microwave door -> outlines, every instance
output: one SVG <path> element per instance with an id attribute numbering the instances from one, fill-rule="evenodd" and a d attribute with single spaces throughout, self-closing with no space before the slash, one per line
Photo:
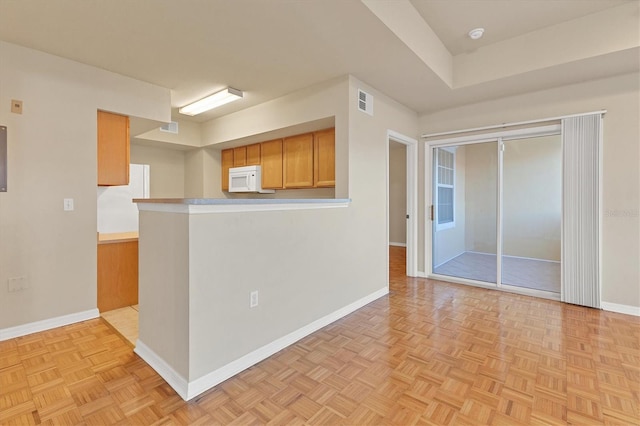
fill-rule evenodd
<path id="1" fill-rule="evenodd" d="M 241 175 L 231 176 L 230 187 L 233 191 L 248 191 L 249 189 L 248 175 L 246 174 L 239 174 Z"/>

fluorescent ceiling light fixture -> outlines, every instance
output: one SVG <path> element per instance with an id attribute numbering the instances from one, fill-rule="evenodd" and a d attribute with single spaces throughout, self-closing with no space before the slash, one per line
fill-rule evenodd
<path id="1" fill-rule="evenodd" d="M 213 94 L 200 100 L 185 106 L 179 109 L 179 113 L 186 115 L 193 116 L 242 98 L 244 93 L 238 89 L 228 88 Z"/>

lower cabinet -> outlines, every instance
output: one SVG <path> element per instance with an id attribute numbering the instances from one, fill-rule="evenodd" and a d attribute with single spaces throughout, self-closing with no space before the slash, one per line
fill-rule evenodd
<path id="1" fill-rule="evenodd" d="M 100 312 L 109 311 L 115 309 L 138 304 L 138 240 L 132 240 L 121 242 L 99 242 L 97 248 L 97 294 L 97 304 Z"/>

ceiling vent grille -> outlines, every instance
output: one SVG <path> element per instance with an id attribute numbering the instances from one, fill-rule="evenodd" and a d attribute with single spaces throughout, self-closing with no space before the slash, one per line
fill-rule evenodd
<path id="1" fill-rule="evenodd" d="M 363 112 L 373 116 L 373 96 L 370 94 L 358 89 L 358 109 Z"/>
<path id="2" fill-rule="evenodd" d="M 178 134 L 179 129 L 178 124 L 177 122 L 173 121 L 172 122 L 165 124 L 160 127 L 160 131 L 169 133 Z"/>

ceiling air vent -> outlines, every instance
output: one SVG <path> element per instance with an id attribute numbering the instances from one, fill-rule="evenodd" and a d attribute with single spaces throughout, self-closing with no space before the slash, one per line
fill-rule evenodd
<path id="1" fill-rule="evenodd" d="M 373 96 L 370 94 L 358 89 L 358 109 L 363 112 L 373 116 Z"/>
<path id="2" fill-rule="evenodd" d="M 178 134 L 178 123 L 173 121 L 172 122 L 165 124 L 160 127 L 160 131 L 165 132 L 176 134 Z"/>

